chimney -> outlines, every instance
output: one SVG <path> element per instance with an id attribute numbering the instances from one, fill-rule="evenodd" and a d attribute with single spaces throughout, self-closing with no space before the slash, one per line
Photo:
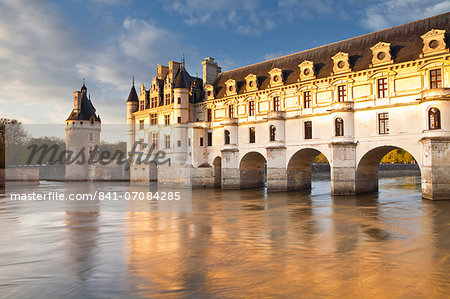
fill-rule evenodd
<path id="1" fill-rule="evenodd" d="M 170 61 L 169 64 L 169 76 L 172 83 L 174 79 L 174 78 L 176 75 L 181 66 L 181 63 L 173 61 Z"/>
<path id="2" fill-rule="evenodd" d="M 158 65 L 157 68 L 157 78 L 160 79 L 165 79 L 165 78 L 167 75 L 169 71 L 169 67 L 160 65 Z"/>
<path id="3" fill-rule="evenodd" d="M 220 66 L 219 68 L 217 62 L 214 61 L 214 58 L 208 57 L 202 61 L 203 69 L 203 85 L 212 84 L 214 80 L 221 71 L 221 70 Z"/>
<path id="4" fill-rule="evenodd" d="M 74 94 L 74 109 L 77 113 L 78 112 L 81 110 L 81 106 L 82 98 L 83 95 L 81 91 L 75 91 Z"/>

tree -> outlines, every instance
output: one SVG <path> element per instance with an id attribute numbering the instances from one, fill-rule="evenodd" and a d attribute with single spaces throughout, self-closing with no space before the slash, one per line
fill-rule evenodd
<path id="1" fill-rule="evenodd" d="M 19 145 L 23 145 L 27 139 L 28 135 L 24 129 L 20 121 L 13 119 L 1 118 L 0 121 L 0 168 L 5 168 L 6 164 L 6 161 L 10 162 L 15 161 L 20 154 L 22 147 Z"/>

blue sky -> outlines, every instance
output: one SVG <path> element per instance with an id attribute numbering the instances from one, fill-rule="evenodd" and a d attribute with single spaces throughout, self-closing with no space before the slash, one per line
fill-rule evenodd
<path id="1" fill-rule="evenodd" d="M 63 123 L 73 107 L 73 91 L 79 90 L 84 76 L 94 104 L 104 123 L 125 123 L 125 103 L 131 84 L 132 74 L 139 85 L 142 81 L 147 87 L 155 73 L 157 64 L 165 64 L 171 60 L 179 61 L 184 52 L 188 72 L 201 75 L 201 60 L 209 56 L 215 58 L 224 71 L 397 25 L 450 11 L 450 1 L 416 0 L 361 1 L 351 0 L 316 0 L 312 1 L 290 0 L 153 0 L 66 0 L 62 1 L 30 0 L 0 0 L 0 117 L 16 118 L 25 123 Z"/>

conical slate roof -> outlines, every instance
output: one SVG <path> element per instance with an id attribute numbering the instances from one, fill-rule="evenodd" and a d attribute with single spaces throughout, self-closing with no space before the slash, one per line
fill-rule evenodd
<path id="1" fill-rule="evenodd" d="M 139 102 L 139 101 L 136 90 L 134 86 L 134 84 L 133 84 L 131 89 L 129 95 L 127 102 Z"/>
<path id="2" fill-rule="evenodd" d="M 178 72 L 174 80 L 174 88 L 190 88 L 191 83 L 193 79 L 185 69 L 183 66 Z"/>

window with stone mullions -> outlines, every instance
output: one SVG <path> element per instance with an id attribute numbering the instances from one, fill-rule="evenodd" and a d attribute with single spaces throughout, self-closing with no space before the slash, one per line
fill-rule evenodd
<path id="1" fill-rule="evenodd" d="M 441 73 L 441 69 L 435 69 L 430 71 L 430 88 L 441 88 L 442 86 L 442 80 Z"/>
<path id="2" fill-rule="evenodd" d="M 303 93 L 304 99 L 304 108 L 311 108 L 311 93 L 310 91 L 306 91 Z"/>
<path id="3" fill-rule="evenodd" d="M 388 134 L 389 132 L 389 116 L 387 112 L 383 112 L 378 114 L 378 120 L 379 134 Z"/>
<path id="4" fill-rule="evenodd" d="M 346 87 L 345 85 L 341 85 L 339 86 L 338 87 L 338 100 L 339 102 L 343 102 L 347 100 L 347 92 Z"/>
<path id="5" fill-rule="evenodd" d="M 383 98 L 387 97 L 388 92 L 387 79 L 388 78 L 379 78 L 377 82 L 378 96 L 379 98 Z"/>
<path id="6" fill-rule="evenodd" d="M 273 110 L 276 111 L 280 111 L 280 98 L 281 97 L 277 96 L 273 98 Z"/>
<path id="7" fill-rule="evenodd" d="M 249 101 L 249 116 L 254 116 L 255 114 L 255 102 L 253 101 Z"/>
<path id="8" fill-rule="evenodd" d="M 229 118 L 233 118 L 234 116 L 234 107 L 233 105 L 229 105 L 228 110 L 229 108 Z"/>
<path id="9" fill-rule="evenodd" d="M 150 114 L 150 124 L 153 125 L 157 125 L 157 114 L 153 113 L 154 114 Z"/>

